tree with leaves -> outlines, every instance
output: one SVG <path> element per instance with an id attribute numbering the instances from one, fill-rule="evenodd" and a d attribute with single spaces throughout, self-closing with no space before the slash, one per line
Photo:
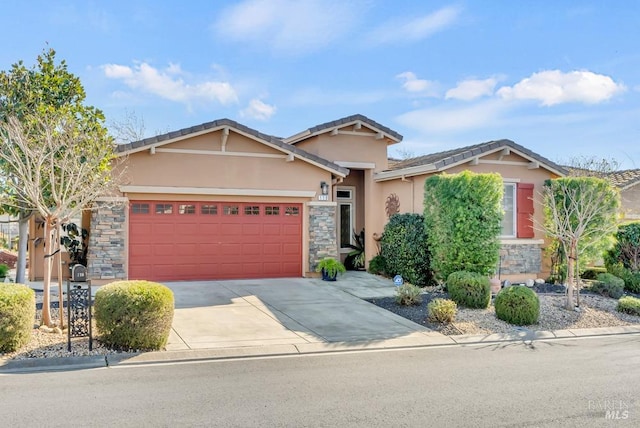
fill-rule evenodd
<path id="1" fill-rule="evenodd" d="M 61 225 L 90 207 L 97 197 L 112 194 L 118 181 L 111 171 L 115 159 L 112 140 L 104 126 L 104 118 L 101 111 L 93 107 L 83 105 L 85 93 L 79 79 L 69 72 L 64 61 L 59 64 L 55 63 L 55 51 L 49 50 L 38 56 L 38 65 L 32 69 L 26 69 L 22 62 L 15 64 L 10 72 L 2 75 L 0 102 L 0 172 L 2 176 L 3 196 L 0 202 L 6 211 L 14 209 L 24 213 L 37 213 L 44 219 L 45 257 L 43 311 L 42 324 L 51 325 L 50 309 L 50 291 L 53 255 L 60 251 Z M 20 241 L 27 242 L 23 235 Z M 57 268 L 61 272 L 60 261 Z"/>
<path id="2" fill-rule="evenodd" d="M 573 292 L 575 286 L 577 290 L 577 302 L 579 306 L 579 281 L 575 281 L 577 268 L 581 256 L 592 248 L 601 245 L 602 241 L 608 239 L 617 229 L 617 224 L 620 202 L 620 196 L 618 190 L 607 180 L 594 177 L 565 177 L 546 181 L 542 191 L 542 197 L 545 210 L 545 220 L 541 227 L 549 236 L 558 240 L 562 247 L 567 263 L 567 290 L 566 309 L 571 310 L 575 307 Z"/>
<path id="3" fill-rule="evenodd" d="M 40 114 L 49 113 L 63 110 L 73 115 L 88 128 L 100 126 L 104 119 L 102 112 L 93 107 L 85 106 L 84 102 L 86 95 L 79 78 L 69 72 L 64 60 L 57 64 L 55 60 L 55 51 L 49 48 L 37 57 L 37 64 L 31 68 L 27 68 L 21 60 L 13 65 L 9 71 L 0 71 L 0 123 L 7 127 L 10 116 L 27 125 L 28 117 L 35 118 Z M 27 241 L 29 219 L 34 212 L 34 206 L 28 204 L 13 190 L 21 187 L 13 170 L 0 163 L 2 177 L 0 181 L 1 191 L 5 196 L 0 207 L 0 211 L 18 218 L 19 230 L 18 262 L 16 272 L 16 282 L 25 282 L 25 276 Z"/>

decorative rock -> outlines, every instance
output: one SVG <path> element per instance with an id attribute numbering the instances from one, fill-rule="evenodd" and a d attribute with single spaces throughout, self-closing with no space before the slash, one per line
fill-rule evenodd
<path id="1" fill-rule="evenodd" d="M 539 284 L 544 284 L 546 281 L 545 280 L 541 278 L 537 278 L 535 281 L 536 284 L 541 285 Z"/>
<path id="2" fill-rule="evenodd" d="M 533 279 L 527 279 L 526 282 L 526 286 L 530 288 L 532 288 L 534 286 L 535 282 Z"/>
<path id="3" fill-rule="evenodd" d="M 506 288 L 511 286 L 512 285 L 510 281 L 508 280 L 504 280 L 503 283 L 503 288 Z"/>

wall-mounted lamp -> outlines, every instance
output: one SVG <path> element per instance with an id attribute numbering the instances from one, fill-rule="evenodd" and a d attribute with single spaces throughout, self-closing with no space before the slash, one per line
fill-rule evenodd
<path id="1" fill-rule="evenodd" d="M 322 181 L 320 184 L 321 191 L 322 195 L 328 195 L 328 191 L 329 187 L 327 183 L 328 182 Z"/>

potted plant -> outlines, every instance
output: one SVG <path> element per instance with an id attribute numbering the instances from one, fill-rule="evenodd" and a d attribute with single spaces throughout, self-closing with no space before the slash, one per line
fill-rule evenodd
<path id="1" fill-rule="evenodd" d="M 326 281 L 336 281 L 336 278 L 339 273 L 344 273 L 346 270 L 344 265 L 339 261 L 334 258 L 328 257 L 321 260 L 316 267 L 316 271 L 322 273 L 322 279 Z"/>
<path id="2" fill-rule="evenodd" d="M 66 232 L 66 236 L 61 237 L 61 243 L 66 249 L 69 255 L 70 260 L 70 264 L 69 268 L 72 269 L 73 265 L 78 264 L 85 266 L 87 265 L 88 235 L 89 235 L 87 230 L 83 228 L 80 228 L 74 223 L 63 224 L 62 229 Z"/>
<path id="3" fill-rule="evenodd" d="M 354 229 L 353 234 L 353 244 L 349 244 L 348 247 L 352 249 L 347 256 L 345 260 L 345 265 L 348 269 L 353 270 L 363 270 L 365 266 L 365 232 L 363 228 L 360 233 L 356 233 Z"/>

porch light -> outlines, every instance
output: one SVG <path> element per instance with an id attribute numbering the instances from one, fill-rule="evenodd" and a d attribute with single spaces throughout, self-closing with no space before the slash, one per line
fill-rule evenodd
<path id="1" fill-rule="evenodd" d="M 320 184 L 321 191 L 322 195 L 328 195 L 328 189 L 329 187 L 327 183 L 328 182 L 322 181 Z"/>

